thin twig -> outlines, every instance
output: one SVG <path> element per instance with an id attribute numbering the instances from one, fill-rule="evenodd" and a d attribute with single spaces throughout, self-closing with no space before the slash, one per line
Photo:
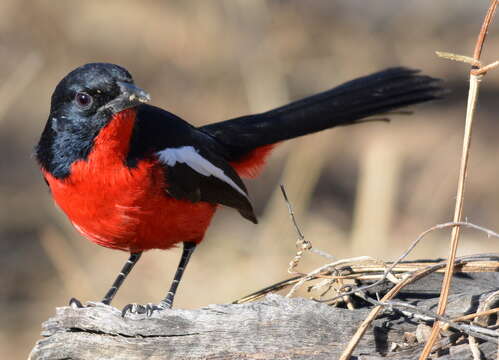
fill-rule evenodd
<path id="1" fill-rule="evenodd" d="M 474 70 L 472 70 L 472 74 L 475 75 L 483 75 L 492 70 L 498 67 L 499 67 L 499 59 L 498 61 L 494 61 L 494 62 L 487 65 L 483 66 L 478 69 Z"/>
<path id="2" fill-rule="evenodd" d="M 445 228 L 466 227 L 472 228 L 484 232 L 490 237 L 491 236 L 499 238 L 499 234 L 489 229 L 471 223 L 465 222 L 447 222 L 449 223 L 438 224 L 426 230 L 419 235 L 411 244 L 406 251 L 387 268 L 386 269 L 382 278 L 375 282 L 371 284 L 360 287 L 350 291 L 327 300 L 320 300 L 326 302 L 333 301 L 336 299 L 345 295 L 349 295 L 359 291 L 365 291 L 369 289 L 379 285 L 386 280 L 387 276 L 392 273 L 393 269 L 410 254 L 420 241 L 430 233 L 436 230 L 447 229 Z M 298 283 L 294 286 L 297 287 Z"/>
<path id="3" fill-rule="evenodd" d="M 499 3 L 497 0 L 491 0 L 488 10 L 486 14 L 479 34 L 476 43 L 473 55 L 473 58 L 479 61 L 481 57 L 481 54 L 483 47 L 488 31 L 488 29 L 494 17 L 496 9 Z"/>
<path id="4" fill-rule="evenodd" d="M 467 174 L 473 121 L 478 97 L 478 91 L 481 79 L 483 75 L 474 75 L 471 71 L 473 67 L 470 71 L 470 87 L 469 89 L 462 154 L 454 216 L 454 222 L 461 222 L 464 197 L 465 183 Z M 445 313 L 454 266 L 459 240 L 460 231 L 460 227 L 454 227 L 452 231 L 451 238 L 450 253 L 443 281 L 442 289 L 437 311 L 438 316 Z M 493 18 L 498 4 L 498 0 L 491 0 L 488 10 L 483 22 L 475 47 L 473 55 L 473 59 L 479 63 L 484 43 L 488 30 Z M 421 360 L 427 359 L 439 335 L 440 324 L 437 320 L 433 325 L 432 332 L 419 358 Z"/>
<path id="5" fill-rule="evenodd" d="M 473 325 L 459 324 L 448 318 L 420 308 L 414 305 L 402 302 L 388 301 L 390 302 L 378 302 L 379 305 L 392 309 L 402 311 L 398 308 L 408 309 L 403 311 L 410 315 L 421 314 L 426 318 L 425 320 L 439 321 L 446 324 L 449 327 L 478 338 L 496 343 L 498 343 L 499 332 L 479 326 Z"/>
<path id="6" fill-rule="evenodd" d="M 480 80 L 477 76 L 471 75 L 469 97 L 465 131 L 463 143 L 463 151 L 461 160 L 461 164 L 454 217 L 454 222 L 460 222 L 462 216 L 462 212 L 464 201 L 464 197 L 465 185 L 468 168 L 472 132 L 472 128 L 478 95 L 479 83 Z M 446 304 L 453 272 L 453 263 L 456 256 L 460 232 L 460 227 L 454 227 L 452 230 L 450 252 L 446 275 L 445 274 L 438 310 L 440 315 L 445 313 Z"/>
<path id="7" fill-rule="evenodd" d="M 485 298 L 486 299 L 481 299 L 480 303 L 478 307 L 477 312 L 486 312 L 487 310 L 491 310 L 491 309 L 499 300 L 499 290 L 497 290 L 492 293 L 488 294 Z M 475 323 L 484 326 L 486 326 L 488 321 L 487 322 L 488 315 L 482 315 L 478 317 L 477 317 L 472 321 Z"/>
<path id="8" fill-rule="evenodd" d="M 450 60 L 455 61 L 467 63 L 473 66 L 481 66 L 480 62 L 478 62 L 473 58 L 468 56 L 451 53 L 450 52 L 436 51 L 437 56 Z"/>
<path id="9" fill-rule="evenodd" d="M 440 316 L 433 312 L 405 302 L 390 301 L 384 302 L 375 300 L 371 298 L 362 298 L 365 300 L 375 305 L 384 307 L 391 311 L 398 311 L 404 315 L 425 322 L 437 320 L 445 324 L 446 328 L 452 328 L 468 335 L 476 337 L 486 341 L 490 341 L 499 345 L 499 332 L 480 326 L 473 325 L 459 324 L 453 319 L 450 319 L 444 316 Z"/>
<path id="10" fill-rule="evenodd" d="M 366 271 L 383 271 L 382 275 L 375 283 L 351 290 L 333 298 L 325 300 L 317 300 L 323 302 L 329 302 L 346 295 L 350 295 L 358 292 L 367 290 L 384 282 L 390 273 L 414 271 L 427 264 L 421 263 L 400 264 L 422 239 L 432 232 L 457 226 L 471 228 L 483 232 L 489 237 L 494 237 L 499 238 L 499 233 L 479 225 L 467 222 L 449 222 L 436 225 L 424 231 L 415 239 L 404 253 L 393 263 L 387 263 L 382 267 L 379 266 L 361 269 L 364 265 L 349 265 L 351 273 L 357 272 L 365 274 Z M 322 274 L 316 270 L 307 274 L 303 274 L 277 283 L 255 292 L 233 302 L 236 303 L 242 303 L 256 300 L 271 292 L 274 292 L 298 283 L 302 286 L 306 281 L 316 279 L 320 277 L 325 278 L 329 278 L 342 277 L 339 275 L 328 275 Z M 496 257 L 490 256 L 486 258 L 487 254 L 480 255 L 472 255 L 462 258 L 462 260 L 479 262 L 480 261 L 496 261 Z M 462 268 L 458 270 L 461 272 L 478 272 L 477 265 L 468 265 L 465 261 Z M 494 263 L 486 266 L 488 271 L 495 271 L 498 265 Z M 335 262 L 322 267 L 319 269 L 326 269 L 331 267 Z M 403 269 L 396 270 L 399 265 Z M 364 260 L 368 259 L 373 260 L 372 258 L 361 258 Z M 315 249 L 311 249 L 320 252 L 321 250 Z M 345 279 L 349 275 L 343 275 Z M 342 263 L 345 264 L 345 258 Z M 328 257 L 330 254 L 325 253 Z M 385 265 L 389 265 L 388 269 Z M 443 270 L 436 270 L 439 272 Z"/>
<path id="11" fill-rule="evenodd" d="M 282 194 L 287 205 L 289 214 L 294 226 L 300 240 L 304 240 L 305 238 L 295 218 L 293 208 L 289 200 L 286 192 L 285 187 L 282 183 L 280 187 Z"/>
<path id="12" fill-rule="evenodd" d="M 469 336 L 468 342 L 473 358 L 473 360 L 481 360 L 483 357 L 477 341 L 475 336 Z"/>
<path id="13" fill-rule="evenodd" d="M 299 287 L 303 285 L 306 281 L 310 280 L 322 272 L 335 267 L 339 265 L 342 265 L 354 262 L 363 261 L 376 260 L 372 258 L 367 256 L 362 256 L 358 257 L 351 258 L 338 260 L 327 264 L 320 267 L 312 271 L 307 274 L 296 283 L 288 293 L 285 297 L 291 297 L 296 291 Z M 342 297 L 349 294 L 343 294 L 337 297 Z"/>
<path id="14" fill-rule="evenodd" d="M 292 285 L 295 284 L 303 278 L 303 276 L 295 276 L 295 277 L 279 282 L 257 291 L 244 297 L 239 299 L 232 302 L 234 304 L 240 304 L 249 302 L 257 300 L 261 298 L 267 294 L 275 292 Z"/>
<path id="15" fill-rule="evenodd" d="M 378 305 L 374 308 L 371 311 L 358 328 L 347 345 L 339 360 L 349 360 L 355 348 L 367 330 L 371 323 L 377 316 L 383 307 Z M 391 289 L 380 301 L 383 302 L 390 300 L 404 287 L 412 283 L 445 266 L 445 262 L 443 262 L 438 264 L 425 268 L 415 272 L 409 277 L 405 279 Z"/>
<path id="16" fill-rule="evenodd" d="M 442 262 L 416 271 L 396 285 L 379 301 L 384 302 L 390 300 L 404 287 L 446 266 L 446 262 Z M 354 350 L 367 330 L 372 321 L 375 319 L 381 310 L 382 306 L 377 306 L 372 309 L 370 313 L 358 328 L 356 332 L 352 337 L 339 360 L 349 360 Z M 475 256 L 466 256 L 456 259 L 454 265 L 458 266 L 468 261 L 474 260 Z M 478 255 L 480 258 L 484 255 Z"/>
<path id="17" fill-rule="evenodd" d="M 470 320 L 472 320 L 478 317 L 486 316 L 497 313 L 499 312 L 499 308 L 494 308 L 488 310 L 462 316 L 452 319 L 452 321 L 456 322 L 460 322 Z"/>
<path id="18" fill-rule="evenodd" d="M 392 271 L 401 261 L 406 258 L 419 242 L 423 238 L 429 233 L 435 230 L 449 227 L 453 227 L 453 232 L 461 226 L 467 226 L 481 230 L 486 232 L 488 236 L 494 236 L 499 237 L 499 235 L 493 231 L 467 222 L 463 222 L 455 221 L 456 222 L 436 225 L 422 233 L 396 261 L 391 264 L 385 271 L 383 277 L 374 283 L 339 295 L 331 299 L 318 301 L 329 302 L 352 294 L 359 291 L 363 291 L 376 286 L 385 281 L 388 277 L 393 276 Z M 283 197 L 287 205 L 289 215 L 298 236 L 296 243 L 297 253 L 289 264 L 288 272 L 292 274 L 300 274 L 294 270 L 298 265 L 305 251 L 312 249 L 312 245 L 310 241 L 306 240 L 296 220 L 291 202 L 290 202 L 283 184 L 280 187 Z M 342 259 L 340 262 L 335 261 L 310 272 L 295 284 L 286 296 L 289 297 L 301 286 L 307 281 L 312 279 L 319 275 L 324 269 L 328 269 L 344 262 Z M 395 283 L 394 279 L 390 279 Z M 455 259 L 455 251 L 454 256 Z"/>
<path id="19" fill-rule="evenodd" d="M 286 193 L 285 186 L 281 183 L 280 187 L 282 194 L 288 208 L 288 212 L 291 219 L 296 232 L 298 236 L 297 247 L 299 247 L 298 252 L 306 250 L 310 251 L 316 254 L 331 260 L 336 260 L 336 258 L 328 253 L 319 249 L 314 249 L 310 241 L 306 240 L 304 235 L 299 226 L 294 213 L 293 207 Z M 291 263 L 288 272 L 293 273 L 293 269 L 297 266 L 301 256 L 295 261 L 297 254 Z"/>
<path id="20" fill-rule="evenodd" d="M 280 188 L 283 196 L 288 208 L 289 215 L 291 219 L 298 236 L 296 243 L 297 252 L 289 264 L 288 269 L 288 273 L 293 274 L 297 274 L 294 270 L 298 265 L 305 251 L 311 250 L 312 246 L 310 241 L 306 240 L 295 218 L 293 208 L 288 198 L 285 188 L 281 183 Z"/>
<path id="21" fill-rule="evenodd" d="M 456 265 L 456 269 L 455 273 L 488 272 L 498 271 L 499 267 L 498 256 L 493 254 L 481 254 L 477 255 L 473 255 L 460 258 L 462 262 Z M 302 279 L 308 275 L 306 274 L 293 277 L 271 285 L 232 302 L 239 304 L 254 301 L 259 299 L 270 293 L 278 291 L 298 283 Z M 348 265 L 348 271 L 357 272 L 360 274 L 353 274 L 351 278 L 361 280 L 377 280 L 381 278 L 386 279 L 386 275 L 382 274 L 376 275 L 361 275 L 367 265 Z M 413 272 L 433 264 L 430 262 L 423 263 L 419 262 L 404 263 L 399 265 L 401 273 Z M 332 280 L 342 276 L 338 275 L 331 275 L 319 274 L 309 280 L 323 279 Z M 373 266 L 372 269 L 377 271 L 384 272 L 386 267 Z M 351 293 L 344 293 L 342 295 L 354 293 L 360 297 L 359 289 L 355 288 Z M 446 269 L 438 269 L 434 272 L 444 272 Z M 324 302 L 332 301 L 332 298 L 327 301 L 314 299 L 314 300 Z M 391 270 L 398 273 L 397 267 Z M 371 272 L 371 267 L 366 270 Z M 474 313 L 467 316 L 473 317 Z M 346 270 L 339 267 L 338 270 Z M 349 278 L 347 274 L 343 278 Z M 453 321 L 459 321 L 454 318 Z M 432 263 L 437 265 L 437 262 Z M 355 278 L 353 276 L 360 276 Z"/>
<path id="22" fill-rule="evenodd" d="M 339 278 L 346 279 L 368 280 L 381 279 L 387 267 L 385 267 L 367 264 L 353 264 L 348 267 L 349 274 L 343 275 L 328 275 L 322 274 L 318 277 L 326 279 L 335 279 Z M 462 273 L 491 272 L 499 271 L 499 261 L 492 260 L 488 261 L 478 261 L 473 263 L 465 264 L 455 269 L 455 272 Z M 392 269 L 392 274 L 402 274 L 415 271 L 438 261 L 410 262 L 403 262 Z M 444 270 L 440 270 L 436 272 L 444 272 Z M 386 263 L 386 265 L 390 265 L 393 263 Z"/>
<path id="23" fill-rule="evenodd" d="M 487 321 L 484 319 L 487 318 L 491 315 L 491 311 L 499 309 L 492 309 L 490 308 L 496 304 L 499 294 L 499 290 L 487 295 L 485 299 L 481 299 L 477 311 L 477 316 L 473 318 L 473 323 L 478 325 L 487 326 Z M 475 337 L 470 336 L 469 341 L 469 345 L 474 359 L 482 359 L 481 352 L 479 348 L 478 343 Z"/>

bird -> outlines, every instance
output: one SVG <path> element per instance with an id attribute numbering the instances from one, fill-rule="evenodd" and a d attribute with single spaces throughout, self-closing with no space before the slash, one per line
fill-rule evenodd
<path id="1" fill-rule="evenodd" d="M 237 210 L 244 219 L 256 224 L 257 220 L 248 192 L 242 178 L 254 178 L 259 174 L 273 148 L 284 141 L 339 126 L 361 123 L 367 118 L 411 105 L 439 99 L 442 93 L 441 81 L 410 68 L 394 67 L 352 80 L 333 88 L 268 111 L 196 127 L 172 113 L 149 104 L 151 97 L 147 92 L 136 85 L 130 73 L 123 67 L 109 63 L 89 63 L 74 69 L 59 82 L 51 96 L 50 113 L 35 150 L 35 157 L 53 199 L 79 233 L 96 244 L 129 253 L 129 257 L 101 302 L 109 306 L 128 275 L 146 250 L 167 249 L 183 244 L 183 251 L 172 284 L 164 299 L 156 304 L 127 304 L 122 311 L 123 317 L 130 313 L 150 315 L 171 308 L 181 278 L 195 248 L 203 239 L 217 208 L 224 206 Z M 79 300 L 72 298 L 70 304 L 77 307 L 83 306 Z"/>

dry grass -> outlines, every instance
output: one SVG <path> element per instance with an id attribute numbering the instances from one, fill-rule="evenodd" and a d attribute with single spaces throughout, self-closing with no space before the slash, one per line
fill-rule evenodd
<path id="1" fill-rule="evenodd" d="M 469 158 L 471 142 L 473 123 L 477 107 L 479 87 L 483 77 L 489 69 L 485 70 L 482 67 L 480 61 L 485 39 L 499 2 L 498 0 L 491 0 L 480 31 L 478 37 L 473 54 L 473 63 L 470 72 L 470 84 L 469 89 L 465 123 L 465 128 L 461 159 L 461 163 L 459 175 L 454 216 L 454 222 L 461 222 L 464 204 L 464 197 L 465 187 L 469 164 Z M 440 299 L 437 311 L 437 315 L 444 315 L 446 309 L 454 268 L 454 264 L 457 252 L 461 227 L 456 225 L 452 230 L 448 261 L 442 287 Z M 432 333 L 419 359 L 424 360 L 428 358 L 440 332 L 440 322 L 436 321 L 433 325 Z M 476 348 L 473 356 L 476 358 Z"/>

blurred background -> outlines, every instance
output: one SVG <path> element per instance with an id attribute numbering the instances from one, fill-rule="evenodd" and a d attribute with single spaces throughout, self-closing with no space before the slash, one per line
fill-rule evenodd
<path id="1" fill-rule="evenodd" d="M 338 257 L 369 255 L 392 261 L 421 231 L 452 218 L 466 103 L 468 66 L 436 58 L 435 49 L 470 55 L 489 1 L 449 0 L 445 1 L 421 0 L 416 2 L 345 0 L 300 0 L 98 1 L 1 0 L 0 5 L 0 275 L 0 359 L 26 358 L 39 335 L 40 323 L 75 296 L 81 300 L 101 300 L 128 255 L 96 246 L 77 234 L 53 204 L 31 153 L 48 116 L 50 96 L 58 81 L 72 69 L 88 62 L 111 62 L 125 66 L 133 75 L 137 84 L 152 93 L 153 104 L 165 108 L 197 126 L 268 109 L 339 84 L 350 79 L 391 66 L 402 65 L 421 69 L 426 73 L 443 79 L 452 92 L 445 100 L 416 107 L 412 116 L 394 116 L 391 123 L 372 123 L 336 129 L 279 145 L 259 179 L 246 182 L 261 222 L 257 227 L 241 218 L 235 210 L 220 210 L 205 240 L 194 255 L 176 299 L 176 307 L 193 308 L 215 303 L 225 303 L 286 278 L 288 261 L 294 256 L 296 236 L 278 186 L 284 183 L 305 236 L 314 246 Z M 499 71 L 488 74 L 482 87 L 474 136 L 464 214 L 471 222 L 499 230 L 499 170 L 498 117 Z M 141 260 L 114 301 L 119 309 L 129 302 L 158 302 L 165 294 L 180 256 L 179 248 L 168 252 L 150 251 Z M 411 259 L 444 257 L 447 253 L 448 231 L 431 234 L 411 255 Z M 465 230 L 459 254 L 498 251 L 497 240 Z M 483 61 L 496 60 L 499 47 L 497 23 L 491 30 L 483 56 Z M 309 253 L 297 269 L 306 272 L 326 261 Z"/>

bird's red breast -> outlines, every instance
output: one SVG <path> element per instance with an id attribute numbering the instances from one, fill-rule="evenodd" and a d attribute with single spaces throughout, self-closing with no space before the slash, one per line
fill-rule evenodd
<path id="1" fill-rule="evenodd" d="M 130 73 L 120 66 L 102 63 L 91 63 L 75 69 L 60 81 L 52 95 L 50 114 L 36 149 L 36 156 L 57 203 L 80 232 L 100 245 L 134 252 L 155 248 L 166 249 L 178 242 L 197 242 L 201 241 L 218 204 L 236 209 L 247 221 L 258 222 L 241 177 L 255 177 L 275 143 L 341 125 L 354 124 L 369 116 L 387 112 L 405 106 L 439 98 L 440 87 L 437 80 L 407 68 L 393 68 L 348 82 L 340 86 L 267 112 L 235 118 L 197 128 L 170 112 L 144 103 L 151 99 L 146 92 L 135 85 Z"/>
<path id="2" fill-rule="evenodd" d="M 163 168 L 154 157 L 143 159 L 134 167 L 128 167 L 125 162 L 134 125 L 136 113 L 135 109 L 128 109 L 113 116 L 111 120 L 100 132 L 95 139 L 93 147 L 87 159 L 75 161 L 71 166 L 70 176 L 64 179 L 58 179 L 42 169 L 56 203 L 66 214 L 76 229 L 87 238 L 102 246 L 134 252 L 156 248 L 167 249 L 179 242 L 189 241 L 200 242 L 215 212 L 217 205 L 204 202 L 193 203 L 186 200 L 178 200 L 166 195 L 167 181 Z M 255 177 L 273 146 L 266 146 L 253 151 L 239 161 L 232 164 L 240 176 Z"/>

